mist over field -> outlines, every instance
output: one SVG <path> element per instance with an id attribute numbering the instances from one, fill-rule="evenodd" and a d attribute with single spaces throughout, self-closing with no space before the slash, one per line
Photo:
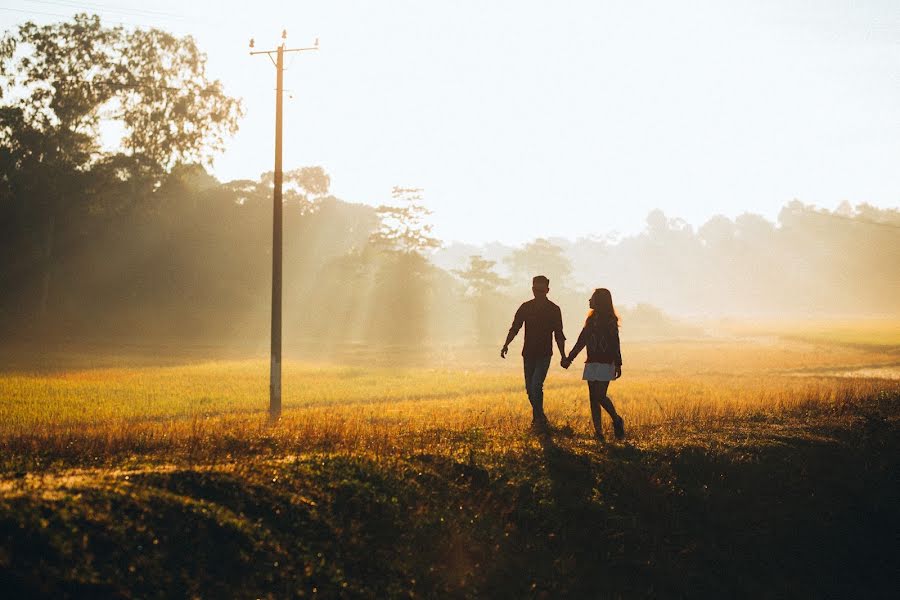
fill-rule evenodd
<path id="1" fill-rule="evenodd" d="M 427 190 L 414 199 L 387 196 L 383 210 L 330 196 L 328 174 L 319 166 L 288 171 L 284 232 L 284 287 L 285 342 L 290 349 L 327 344 L 407 345 L 501 343 L 517 305 L 529 297 L 531 276 L 544 273 L 551 279 L 551 297 L 562 306 L 566 325 L 576 335 L 594 287 L 609 287 L 622 314 L 623 336 L 695 336 L 719 319 L 827 319 L 892 318 L 900 314 L 900 211 L 860 205 L 830 212 L 795 201 L 785 205 L 776 224 L 749 212 L 733 220 L 718 216 L 696 229 L 658 210 L 648 215 L 643 233 L 613 238 L 599 228 L 595 238 L 537 240 L 523 246 L 447 244 L 428 235 L 427 224 L 441 215 L 427 213 Z M 258 181 L 217 182 L 197 166 L 179 167 L 125 209 L 112 209 L 87 190 L 72 190 L 64 216 L 48 230 L 49 215 L 8 190 L 4 219 L 0 326 L 9 339 L 114 340 L 125 343 L 184 342 L 265 349 L 271 292 L 271 173 Z M 401 237 L 411 231 L 426 240 Z"/>

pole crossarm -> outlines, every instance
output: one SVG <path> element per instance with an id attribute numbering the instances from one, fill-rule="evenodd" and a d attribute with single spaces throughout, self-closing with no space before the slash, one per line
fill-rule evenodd
<path id="1" fill-rule="evenodd" d="M 313 47 L 298 48 L 294 48 L 290 49 L 286 48 L 282 49 L 282 52 L 287 53 L 293 52 L 316 51 L 320 50 L 318 46 L 311 46 Z M 278 53 L 278 48 L 273 50 L 256 51 L 252 51 L 248 54 L 253 55 L 267 54 L 270 55 Z"/>

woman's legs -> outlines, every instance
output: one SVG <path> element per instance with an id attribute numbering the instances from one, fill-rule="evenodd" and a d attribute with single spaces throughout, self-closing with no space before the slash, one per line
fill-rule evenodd
<path id="1" fill-rule="evenodd" d="M 614 420 L 619 417 L 613 404 L 611 399 L 606 394 L 607 389 L 604 389 L 603 397 L 598 400 L 600 404 Z M 608 382 L 604 382 L 608 388 Z"/>
<path id="2" fill-rule="evenodd" d="M 617 412 L 612 402 L 611 398 L 604 394 L 604 396 L 600 401 L 601 406 L 609 413 L 613 421 L 614 434 L 617 439 L 622 439 L 625 437 L 624 422 L 621 416 Z"/>
<path id="3" fill-rule="evenodd" d="M 601 406 L 605 407 L 605 403 L 610 402 L 606 397 L 606 393 L 609 383 L 608 381 L 588 381 L 589 397 L 593 424 L 597 435 L 603 438 L 601 415 L 602 415 Z"/>
<path id="4" fill-rule="evenodd" d="M 602 437 L 601 416 L 601 406 L 609 414 L 612 419 L 616 437 L 620 439 L 624 437 L 624 423 L 622 418 L 618 414 L 611 400 L 607 395 L 609 381 L 588 381 L 589 393 L 592 417 L 593 423 L 598 436 Z"/>

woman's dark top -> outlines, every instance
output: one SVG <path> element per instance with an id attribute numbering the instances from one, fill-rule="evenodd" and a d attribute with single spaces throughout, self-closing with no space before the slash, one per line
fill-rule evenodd
<path id="1" fill-rule="evenodd" d="M 574 346 L 567 357 L 570 362 L 578 355 L 582 348 L 587 348 L 587 362 L 612 363 L 618 366 L 622 366 L 622 361 L 617 319 L 611 315 L 594 315 L 589 317 Z"/>

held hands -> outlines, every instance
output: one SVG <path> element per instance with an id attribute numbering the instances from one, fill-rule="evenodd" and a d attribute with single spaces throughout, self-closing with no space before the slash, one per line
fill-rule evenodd
<path id="1" fill-rule="evenodd" d="M 565 369 L 568 369 L 572 362 L 571 360 L 564 356 L 563 356 L 560 362 L 560 366 Z"/>

